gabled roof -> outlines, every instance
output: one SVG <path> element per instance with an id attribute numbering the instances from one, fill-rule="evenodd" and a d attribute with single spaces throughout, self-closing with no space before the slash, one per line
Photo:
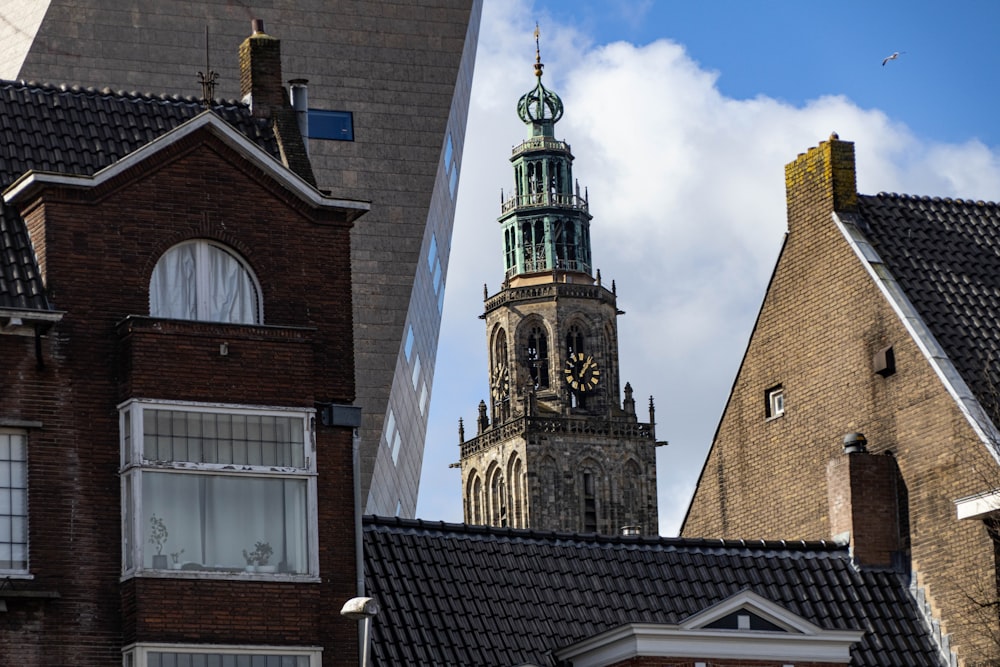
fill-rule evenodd
<path id="1" fill-rule="evenodd" d="M 837 214 L 850 239 L 936 369 L 987 442 L 998 442 L 994 424 L 1000 424 L 1000 251 L 1000 203 L 882 193 L 875 195 L 859 195 L 857 214 Z M 982 409 L 991 417 L 991 425 L 980 418 Z"/>
<path id="2" fill-rule="evenodd" d="M 142 95 L 114 91 L 51 86 L 32 83 L 0 81 L 0 191 L 4 190 L 25 173 L 32 170 L 72 175 L 92 175 L 206 110 L 201 101 L 191 97 Z M 49 308 L 24 224 L 13 208 L 0 203 L 0 309 L 45 310 Z M 211 110 L 245 136 L 277 159 L 279 154 L 274 135 L 267 121 L 253 118 L 247 106 L 236 102 L 213 102 Z"/>
<path id="3" fill-rule="evenodd" d="M 864 635 L 851 651 L 852 666 L 942 665 L 916 605 L 900 576 L 892 571 L 855 569 L 846 547 L 828 543 L 703 540 L 645 537 L 623 537 L 551 533 L 396 519 L 366 518 L 364 532 L 366 594 L 377 599 L 380 609 L 372 624 L 373 652 L 376 664 L 447 665 L 488 664 L 502 666 L 550 664 L 546 655 L 626 624 L 682 624 L 713 606 L 748 592 L 825 631 L 862 631 Z"/>

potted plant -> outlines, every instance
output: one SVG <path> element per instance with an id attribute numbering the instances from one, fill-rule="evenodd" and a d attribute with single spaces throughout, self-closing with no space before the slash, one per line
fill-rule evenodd
<path id="1" fill-rule="evenodd" d="M 181 569 L 181 564 L 179 560 L 180 556 L 184 553 L 184 549 L 182 547 L 179 551 L 171 553 L 170 556 L 172 562 L 171 565 L 172 569 L 178 570 Z"/>
<path id="2" fill-rule="evenodd" d="M 269 560 L 273 552 L 271 545 L 265 541 L 259 541 L 255 543 L 253 551 L 248 552 L 245 548 L 242 552 L 247 564 L 246 571 L 251 572 L 272 573 L 276 571 L 276 566 L 269 565 Z"/>
<path id="3" fill-rule="evenodd" d="M 168 538 L 168 532 L 164 520 L 154 514 L 150 518 L 151 527 L 150 532 L 149 543 L 154 545 L 156 549 L 156 553 L 152 559 L 152 567 L 155 569 L 167 569 L 168 565 L 166 555 L 162 554 L 162 550 Z"/>

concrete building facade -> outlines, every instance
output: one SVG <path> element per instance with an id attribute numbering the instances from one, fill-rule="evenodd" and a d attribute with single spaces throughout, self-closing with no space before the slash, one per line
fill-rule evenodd
<path id="1" fill-rule="evenodd" d="M 203 79 L 215 79 L 214 97 L 239 98 L 239 74 L 232 55 L 257 17 L 282 38 L 285 77 L 300 95 L 307 90 L 311 159 L 319 188 L 373 203 L 371 214 L 351 231 L 357 403 L 362 409 L 362 492 L 368 513 L 414 516 L 434 368 L 482 0 L 423 0 L 403 3 L 378 0 L 285 0 L 239 3 L 224 0 L 107 2 L 103 0 L 1 0 L 0 9 L 0 77 L 201 97 Z"/>

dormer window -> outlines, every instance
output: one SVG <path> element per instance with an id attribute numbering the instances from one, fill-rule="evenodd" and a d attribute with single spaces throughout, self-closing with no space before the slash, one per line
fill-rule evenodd
<path id="1" fill-rule="evenodd" d="M 230 249 L 209 240 L 197 240 L 180 243 L 167 250 L 157 263 L 152 273 L 149 291 L 150 315 L 154 317 L 249 324 L 262 322 L 259 285 L 246 262 Z"/>

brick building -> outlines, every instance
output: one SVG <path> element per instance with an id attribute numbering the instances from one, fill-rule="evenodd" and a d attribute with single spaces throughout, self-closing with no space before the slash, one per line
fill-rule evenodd
<path id="1" fill-rule="evenodd" d="M 682 529 L 682 535 L 777 539 L 848 539 L 861 567 L 887 567 L 912 576 L 916 594 L 923 597 L 942 631 L 941 644 L 959 664 L 974 665 L 998 657 L 996 510 L 1000 477 L 997 462 L 998 321 L 1000 317 L 1000 206 L 991 203 L 889 194 L 863 195 L 856 192 L 854 146 L 833 136 L 786 166 L 788 231 L 753 332 Z"/>
<path id="2" fill-rule="evenodd" d="M 355 539 L 353 330 L 351 315 L 350 229 L 370 205 L 317 191 L 298 128 L 282 85 L 279 43 L 257 26 L 240 50 L 246 105 L 9 82 L 0 83 L 0 545 L 0 663 L 3 667 L 210 664 L 276 664 L 310 667 L 357 664 L 357 629 L 336 615 L 342 602 L 358 593 L 358 545 Z"/>
<path id="3" fill-rule="evenodd" d="M 527 138 L 512 150 L 514 192 L 501 206 L 505 274 L 500 292 L 483 296 L 489 357 L 490 405 L 480 402 L 475 437 L 465 441 L 464 426 L 460 426 L 460 460 L 465 521 L 469 523 L 557 530 L 614 533 L 624 530 L 646 534 L 658 533 L 655 457 L 656 442 L 653 403 L 649 398 L 649 422 L 639 422 L 631 386 L 626 383 L 622 400 L 618 352 L 617 295 L 613 282 L 609 290 L 592 264 L 589 203 L 573 176 L 570 144 L 555 138 L 555 125 L 563 115 L 562 99 L 543 86 L 540 53 L 535 61 L 536 86 L 518 101 L 518 114 L 529 130 Z"/>
<path id="4" fill-rule="evenodd" d="M 253 18 L 260 18 L 281 34 L 285 79 L 293 82 L 308 113 L 308 147 L 318 187 L 352 199 L 372 201 L 372 210 L 351 230 L 355 351 L 356 404 L 361 407 L 361 493 L 368 512 L 413 517 L 416 507 L 460 173 L 482 0 L 180 0 L 0 0 L 0 78 L 199 96 L 201 74 L 215 73 L 215 98 L 240 99 L 240 73 L 233 56 Z"/>

